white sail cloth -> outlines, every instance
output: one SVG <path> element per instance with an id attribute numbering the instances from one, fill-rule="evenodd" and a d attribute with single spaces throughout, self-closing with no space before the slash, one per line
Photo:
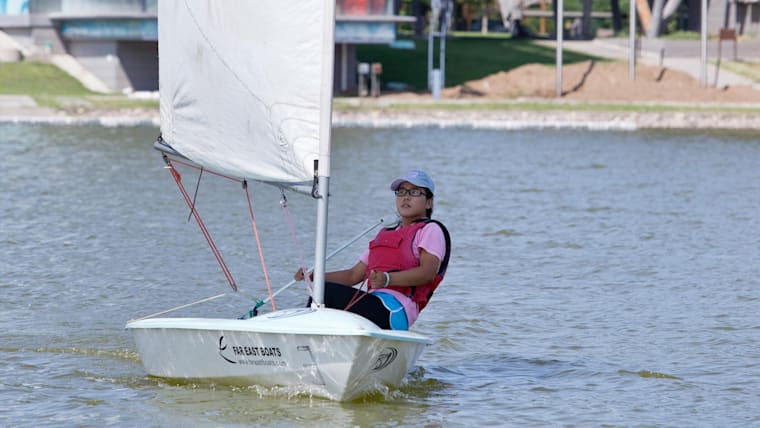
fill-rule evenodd
<path id="1" fill-rule="evenodd" d="M 323 2 L 319 0 L 160 0 L 158 4 L 161 137 L 175 150 L 204 168 L 236 177 L 295 187 L 310 184 L 315 160 L 319 153 L 319 111 L 322 64 L 322 36 Z"/>

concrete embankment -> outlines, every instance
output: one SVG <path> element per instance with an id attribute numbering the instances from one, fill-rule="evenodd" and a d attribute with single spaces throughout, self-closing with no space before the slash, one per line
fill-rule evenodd
<path id="1" fill-rule="evenodd" d="M 503 130 L 526 129 L 573 129 L 606 130 L 670 129 L 760 130 L 760 106 L 731 104 L 702 106 L 704 111 L 678 111 L 674 110 L 658 111 L 658 104 L 651 103 L 652 112 L 604 111 L 602 106 L 598 112 L 584 108 L 576 110 L 572 104 L 557 102 L 553 110 L 550 103 L 542 111 L 521 110 L 518 104 L 511 104 L 508 109 L 481 109 L 475 104 L 460 103 L 454 108 L 436 108 L 433 102 L 404 105 L 404 109 L 388 107 L 393 102 L 391 98 L 386 98 L 381 102 L 367 103 L 363 102 L 354 109 L 344 108 L 334 110 L 333 121 L 335 126 L 344 127 L 400 128 L 411 127 L 460 128 Z M 0 123 L 95 124 L 109 126 L 160 125 L 158 111 L 154 109 L 86 110 L 65 111 L 39 107 L 31 97 L 0 95 Z"/>
<path id="2" fill-rule="evenodd" d="M 575 111 L 564 105 L 561 109 L 550 111 L 493 110 L 489 111 L 475 110 L 371 110 L 337 111 L 334 115 L 334 123 L 339 126 L 374 127 L 407 127 L 422 126 L 446 128 L 465 128 L 502 130 L 525 129 L 573 129 L 606 130 L 671 129 L 692 130 L 696 129 L 733 130 L 760 130 L 760 116 L 756 111 L 738 112 L 715 112 L 711 111 L 687 112 L 669 111 L 663 112 Z"/>

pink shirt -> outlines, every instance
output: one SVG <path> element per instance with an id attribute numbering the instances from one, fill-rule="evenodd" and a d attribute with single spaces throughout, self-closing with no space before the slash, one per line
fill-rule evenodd
<path id="1" fill-rule="evenodd" d="M 419 248 L 423 248 L 427 252 L 437 257 L 440 263 L 443 259 L 446 253 L 446 245 L 444 233 L 437 223 L 430 222 L 417 232 L 413 241 L 412 248 L 414 256 L 419 259 Z M 403 306 L 405 310 L 409 327 L 415 322 L 419 315 L 419 311 L 416 304 L 408 297 L 394 290 L 384 288 L 370 291 L 371 292 L 383 292 L 394 296 Z M 360 261 L 368 266 L 369 251 L 368 247 L 360 257 Z"/>

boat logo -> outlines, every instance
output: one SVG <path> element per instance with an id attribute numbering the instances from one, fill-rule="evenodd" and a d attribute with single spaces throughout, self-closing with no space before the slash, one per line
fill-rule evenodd
<path id="1" fill-rule="evenodd" d="M 375 371 L 381 370 L 388 366 L 394 361 L 397 356 L 398 352 L 396 348 L 390 347 L 385 347 L 378 356 L 372 369 Z"/>
<path id="2" fill-rule="evenodd" d="M 233 360 L 231 360 L 224 356 L 222 352 L 223 351 L 227 349 L 227 345 L 225 344 L 223 345 L 224 336 L 220 336 L 219 342 L 219 346 L 218 351 L 219 349 L 219 355 L 226 361 L 233 364 L 237 364 L 237 362 Z"/>

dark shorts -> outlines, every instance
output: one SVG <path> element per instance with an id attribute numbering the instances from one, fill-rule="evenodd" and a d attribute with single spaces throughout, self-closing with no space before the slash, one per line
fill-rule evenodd
<path id="1" fill-rule="evenodd" d="M 345 309 L 348 304 L 353 300 L 359 299 L 347 311 L 363 316 L 368 319 L 383 329 L 400 329 L 404 330 L 408 329 L 408 322 L 403 308 L 396 298 L 388 294 L 384 294 L 383 299 L 377 295 L 339 284 L 328 282 L 325 285 L 325 303 L 326 307 L 337 309 Z"/>

